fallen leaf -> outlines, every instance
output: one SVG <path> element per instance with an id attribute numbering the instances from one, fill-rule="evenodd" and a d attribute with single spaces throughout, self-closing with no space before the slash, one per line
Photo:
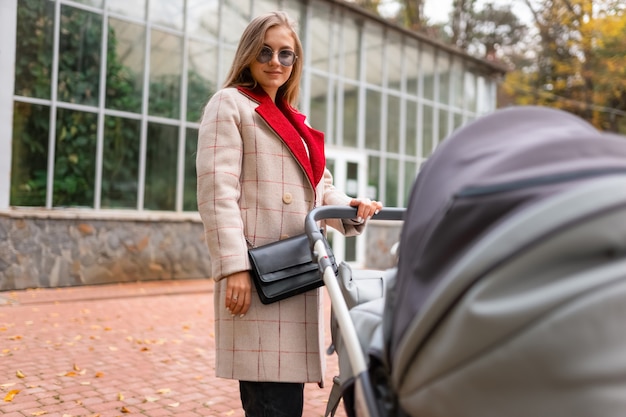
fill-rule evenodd
<path id="1" fill-rule="evenodd" d="M 75 365 L 74 363 L 73 368 L 75 371 L 79 371 L 82 369 L 76 364 Z"/>
<path id="2" fill-rule="evenodd" d="M 234 414 L 236 412 L 233 410 L 231 410 L 225 413 L 226 416 L 230 416 Z"/>
<path id="3" fill-rule="evenodd" d="M 117 351 L 119 349 L 116 347 L 111 346 L 110 345 L 109 350 L 113 351 Z"/>
<path id="4" fill-rule="evenodd" d="M 31 415 L 36 416 L 40 416 L 48 413 L 46 412 L 48 411 L 35 411 L 37 412 L 32 412 Z"/>
<path id="5" fill-rule="evenodd" d="M 147 347 L 143 347 L 139 350 L 143 352 L 149 351 L 151 350 Z"/>
<path id="6" fill-rule="evenodd" d="M 23 337 L 20 335 L 16 335 L 9 337 L 9 340 L 21 340 Z"/>
<path id="7" fill-rule="evenodd" d="M 124 399 L 124 395 L 122 393 L 118 393 L 117 399 L 119 400 L 117 401 L 123 401 Z"/>
<path id="8" fill-rule="evenodd" d="M 149 403 L 158 401 L 159 398 L 155 397 L 149 397 L 149 396 L 144 399 L 144 403 Z"/>
<path id="9" fill-rule="evenodd" d="M 162 388 L 157 391 L 158 394 L 167 394 L 171 392 L 171 389 L 167 388 Z"/>
<path id="10" fill-rule="evenodd" d="M 5 402 L 9 402 L 13 401 L 14 397 L 21 391 L 16 389 L 8 392 L 4 399 Z"/>
<path id="11" fill-rule="evenodd" d="M 180 404 L 179 402 L 175 402 L 175 403 L 168 404 L 169 407 L 175 408 L 181 405 Z"/>
<path id="12" fill-rule="evenodd" d="M 13 386 L 16 384 L 14 383 L 7 383 L 0 385 L 0 388 L 7 388 L 11 386 Z"/>
<path id="13" fill-rule="evenodd" d="M 124 413 L 129 413 L 131 412 L 128 408 L 124 406 L 124 407 L 121 408 L 121 412 Z"/>
<path id="14" fill-rule="evenodd" d="M 17 370 L 16 375 L 19 378 L 25 378 L 26 376 L 21 370 Z"/>
<path id="15" fill-rule="evenodd" d="M 104 373 L 100 372 L 96 372 L 95 376 L 96 378 L 100 378 L 104 376 Z"/>
<path id="16" fill-rule="evenodd" d="M 73 371 L 70 371 L 66 373 L 62 376 L 73 377 L 77 376 L 77 373 Z"/>

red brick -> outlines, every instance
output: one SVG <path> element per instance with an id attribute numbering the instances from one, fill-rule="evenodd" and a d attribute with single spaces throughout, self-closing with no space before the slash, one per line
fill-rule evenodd
<path id="1" fill-rule="evenodd" d="M 15 351 L 0 359 L 0 375 L 7 375 L 20 384 L 21 393 L 11 402 L 0 402 L 0 416 L 23 417 L 22 410 L 47 410 L 46 417 L 60 417 L 65 414 L 89 416 L 100 412 L 101 417 L 162 416 L 220 416 L 242 417 L 237 381 L 215 378 L 212 296 L 212 281 L 195 280 L 185 282 L 167 281 L 15 292 L 17 303 L 9 307 L 0 306 L 0 321 L 13 323 L 11 334 L 22 335 L 22 339 L 10 342 Z M 313 384 L 306 384 L 304 417 L 323 416 L 333 376 L 337 371 L 336 358 L 332 357 L 328 359 L 327 389 L 321 390 Z M 73 370 L 75 364 L 85 371 L 73 377 L 59 376 Z M 28 376 L 18 381 L 14 376 L 18 368 Z M 125 404 L 132 413 L 122 414 L 121 408 Z M 345 413 L 341 405 L 336 417 L 344 417 Z M 157 398 L 156 402 L 144 402 L 147 396 Z M 170 393 L 157 393 L 162 388 L 170 388 Z M 174 402 L 180 402 L 179 407 L 167 407 Z M 118 393 L 123 393 L 124 401 L 118 401 Z M 96 378 L 97 371 L 103 373 L 102 378 Z"/>

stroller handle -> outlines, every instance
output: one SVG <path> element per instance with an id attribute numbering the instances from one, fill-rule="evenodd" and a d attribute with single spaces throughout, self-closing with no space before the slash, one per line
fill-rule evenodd
<path id="1" fill-rule="evenodd" d="M 315 208 L 308 213 L 305 220 L 305 230 L 313 247 L 315 242 L 323 237 L 316 223 L 317 221 L 327 219 L 352 219 L 357 217 L 357 208 L 348 206 L 321 206 Z M 390 220 L 394 221 L 403 220 L 406 208 L 388 207 L 380 210 L 379 213 L 373 216 L 371 220 Z"/>

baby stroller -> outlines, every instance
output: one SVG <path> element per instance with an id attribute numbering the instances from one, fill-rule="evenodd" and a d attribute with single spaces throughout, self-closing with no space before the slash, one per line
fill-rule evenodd
<path id="1" fill-rule="evenodd" d="M 340 363 L 350 361 L 349 374 L 340 375 L 339 382 L 348 416 L 474 417 L 623 416 L 626 411 L 626 137 L 600 133 L 581 119 L 559 110 L 535 107 L 515 107 L 495 112 L 461 128 L 439 146 L 420 171 L 412 190 L 401 233 L 397 272 L 389 271 L 385 296 L 356 305 L 342 317 L 338 314 L 339 338 L 348 348 L 337 351 Z M 325 270 L 324 276 L 335 312 L 343 302 Z"/>

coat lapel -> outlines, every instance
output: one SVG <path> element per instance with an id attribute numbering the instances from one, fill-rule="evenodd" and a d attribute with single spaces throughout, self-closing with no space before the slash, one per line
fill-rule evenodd
<path id="1" fill-rule="evenodd" d="M 240 92 L 259 103 L 256 111 L 288 147 L 303 169 L 314 188 L 322 178 L 325 165 L 324 142 L 324 134 L 306 125 L 305 116 L 297 111 L 282 99 L 277 106 L 266 93 L 259 87 L 253 90 L 242 87 L 237 87 Z M 307 155 L 302 139 L 306 142 L 311 157 Z"/>

